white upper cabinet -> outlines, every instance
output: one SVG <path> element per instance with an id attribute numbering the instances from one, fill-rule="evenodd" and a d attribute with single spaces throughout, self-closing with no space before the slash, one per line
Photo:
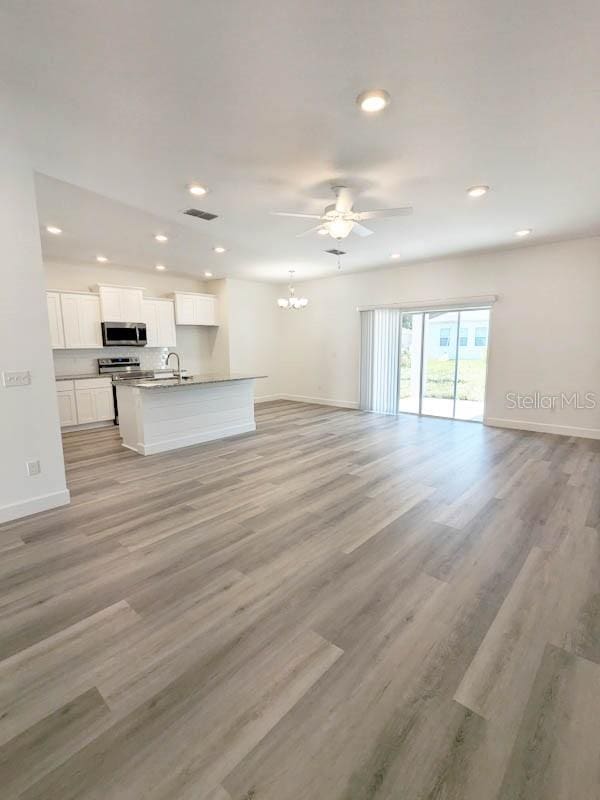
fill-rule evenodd
<path id="1" fill-rule="evenodd" d="M 98 285 L 101 310 L 101 320 L 111 322 L 142 322 L 144 318 L 143 313 L 143 292 L 142 288 Z"/>
<path id="2" fill-rule="evenodd" d="M 51 347 L 54 349 L 65 348 L 62 314 L 60 303 L 60 294 L 57 292 L 47 292 L 47 303 L 50 335 Z"/>
<path id="3" fill-rule="evenodd" d="M 102 341 L 100 317 L 100 302 L 98 296 L 94 294 L 76 293 L 60 293 L 60 299 L 64 336 L 64 348 L 97 348 L 102 347 Z"/>
<path id="4" fill-rule="evenodd" d="M 148 298 L 143 300 L 143 320 L 146 324 L 147 328 L 147 347 L 172 347 L 176 346 L 176 333 L 173 301 L 166 299 Z"/>
<path id="5" fill-rule="evenodd" d="M 216 326 L 219 324 L 218 319 L 218 301 L 215 295 L 208 294 L 181 292 L 178 292 L 173 295 L 175 300 L 175 317 L 177 325 L 197 325 Z"/>

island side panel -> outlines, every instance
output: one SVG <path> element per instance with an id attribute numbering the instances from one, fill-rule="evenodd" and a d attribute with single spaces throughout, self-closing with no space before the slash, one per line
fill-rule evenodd
<path id="1" fill-rule="evenodd" d="M 187 385 L 135 390 L 140 395 L 141 443 L 140 451 L 145 455 L 153 454 L 256 430 L 254 414 L 254 379 L 206 384 Z"/>
<path id="2" fill-rule="evenodd" d="M 127 448 L 144 455 L 141 396 L 140 390 L 126 385 L 117 385 L 117 401 L 119 412 L 119 431 L 122 441 L 122 445 Z"/>

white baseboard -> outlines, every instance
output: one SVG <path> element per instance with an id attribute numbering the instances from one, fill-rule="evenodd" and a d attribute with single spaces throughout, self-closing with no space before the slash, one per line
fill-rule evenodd
<path id="1" fill-rule="evenodd" d="M 595 439 L 600 439 L 600 429 L 542 423 L 538 423 L 526 420 L 486 417 L 483 422 L 489 426 L 520 430 L 526 430 L 534 432 L 547 433 L 572 437 L 577 437 Z"/>
<path id="2" fill-rule="evenodd" d="M 310 404 L 323 405 L 343 408 L 358 409 L 359 404 L 355 401 L 341 400 L 294 395 L 283 394 L 277 399 L 279 399 Z"/>
<path id="3" fill-rule="evenodd" d="M 282 395 L 270 395 L 266 396 L 254 397 L 254 403 L 257 404 L 276 401 L 282 399 Z"/>
<path id="4" fill-rule="evenodd" d="M 70 494 L 69 490 L 65 489 L 60 491 L 39 496 L 20 502 L 0 507 L 0 523 L 7 522 L 64 505 L 70 504 Z"/>
<path id="5" fill-rule="evenodd" d="M 110 419 L 112 420 L 87 423 L 61 427 L 61 432 L 64 433 L 81 431 L 95 429 L 99 428 L 114 427 L 118 427 L 114 425 L 114 420 Z"/>

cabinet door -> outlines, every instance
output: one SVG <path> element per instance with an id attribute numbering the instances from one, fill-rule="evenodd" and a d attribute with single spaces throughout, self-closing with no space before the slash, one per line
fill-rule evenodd
<path id="1" fill-rule="evenodd" d="M 63 293 L 61 297 L 61 302 L 64 336 L 64 347 L 69 348 L 98 348 L 102 346 L 99 299 L 96 295 L 74 294 Z"/>
<path id="2" fill-rule="evenodd" d="M 158 326 L 158 345 L 162 347 L 176 347 L 176 332 L 174 310 L 174 304 L 170 301 L 156 301 L 156 307 Z"/>
<path id="3" fill-rule="evenodd" d="M 96 421 L 109 420 L 114 418 L 114 408 L 112 387 L 101 387 L 92 390 L 93 394 L 95 419 Z"/>
<path id="4" fill-rule="evenodd" d="M 77 412 L 77 418 L 79 423 L 82 424 L 96 421 L 96 417 L 94 397 L 94 393 L 96 390 L 89 388 L 76 388 L 75 393 Z"/>
<path id="5" fill-rule="evenodd" d="M 77 425 L 77 415 L 75 401 L 75 395 L 73 390 L 61 391 L 57 392 L 60 423 L 61 427 L 73 425 Z"/>
<path id="6" fill-rule="evenodd" d="M 135 320 L 125 320 L 122 313 L 121 292 L 118 288 L 108 287 L 100 287 L 99 292 L 101 308 L 101 320 L 114 322 L 133 321 Z"/>
<path id="7" fill-rule="evenodd" d="M 142 321 L 146 323 L 147 343 L 147 347 L 157 347 L 161 346 L 159 331 L 159 324 L 157 302 L 153 300 L 143 300 L 143 317 Z"/>
<path id="8" fill-rule="evenodd" d="M 65 348 L 62 317 L 59 293 L 53 293 L 47 292 L 47 302 L 50 336 L 51 345 L 52 349 Z"/>
<path id="9" fill-rule="evenodd" d="M 190 325 L 199 324 L 195 322 L 195 314 L 196 308 L 194 295 L 190 294 L 176 294 L 176 322 L 180 325 Z"/>
<path id="10" fill-rule="evenodd" d="M 102 347 L 102 340 L 100 314 L 100 302 L 98 297 L 91 295 L 80 295 L 77 303 L 79 319 L 80 343 L 80 347 L 91 348 Z"/>
<path id="11" fill-rule="evenodd" d="M 73 294 L 61 294 L 61 306 L 63 322 L 64 338 L 64 346 L 67 348 L 76 348 L 81 347 L 81 334 L 79 324 L 79 314 L 78 299 L 79 295 Z"/>
<path id="12" fill-rule="evenodd" d="M 196 324 L 203 325 L 217 325 L 216 308 L 216 297 L 197 295 L 194 299 L 195 305 L 194 316 L 196 320 Z"/>
<path id="13" fill-rule="evenodd" d="M 125 289 L 121 291 L 121 311 L 122 319 L 119 321 L 130 322 L 143 322 L 143 295 L 141 291 L 136 289 Z"/>

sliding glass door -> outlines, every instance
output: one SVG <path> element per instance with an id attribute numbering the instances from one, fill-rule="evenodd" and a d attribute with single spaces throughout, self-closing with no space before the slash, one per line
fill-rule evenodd
<path id="1" fill-rule="evenodd" d="M 429 312 L 424 315 L 425 319 L 422 395 L 421 413 L 433 416 L 452 417 L 454 413 L 455 381 L 456 375 L 456 348 L 457 344 L 459 312 Z"/>
<path id="2" fill-rule="evenodd" d="M 401 330 L 400 359 L 399 398 L 398 402 L 399 412 L 420 413 L 421 374 L 422 364 L 423 318 L 423 313 L 410 314 L 405 312 L 402 316 Z"/>
<path id="3" fill-rule="evenodd" d="M 403 313 L 401 327 L 398 411 L 403 412 L 478 421 L 483 421 L 489 326 L 489 308 L 446 311 Z"/>
<path id="4" fill-rule="evenodd" d="M 489 332 L 489 309 L 478 309 L 460 311 L 460 320 L 461 332 L 459 336 L 457 354 L 457 379 L 454 416 L 459 419 L 483 421 Z"/>

